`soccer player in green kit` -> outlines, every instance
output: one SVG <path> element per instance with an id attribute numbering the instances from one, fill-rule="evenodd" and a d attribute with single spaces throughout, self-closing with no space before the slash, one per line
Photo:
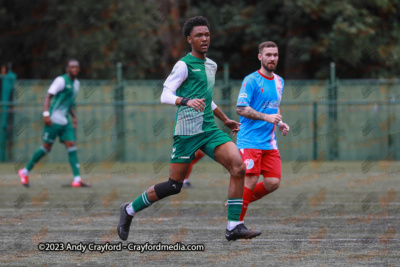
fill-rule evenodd
<path id="1" fill-rule="evenodd" d="M 67 64 L 66 70 L 66 74 L 60 76 L 55 79 L 51 85 L 45 97 L 43 106 L 44 110 L 43 114 L 45 126 L 42 134 L 43 144 L 40 148 L 35 151 L 32 157 L 26 166 L 18 172 L 21 182 L 24 186 L 29 187 L 29 173 L 37 162 L 50 151 L 55 140 L 58 136 L 60 140 L 65 146 L 68 152 L 69 160 L 73 172 L 74 178 L 71 184 L 72 187 L 85 187 L 90 185 L 83 182 L 80 176 L 80 172 L 75 139 L 74 128 L 76 128 L 77 122 L 75 111 L 75 100 L 80 84 L 76 77 L 80 70 L 79 62 L 74 59 L 70 59 Z M 72 121 L 69 119 L 68 114 L 72 115 Z M 50 106 L 52 98 L 54 99 Z"/>
<path id="2" fill-rule="evenodd" d="M 117 229 L 119 235 L 122 240 L 127 240 L 131 222 L 134 215 L 159 200 L 180 192 L 191 162 L 195 157 L 195 152 L 199 149 L 225 167 L 230 173 L 230 180 L 228 196 L 228 222 L 225 235 L 228 240 L 249 239 L 258 236 L 261 232 L 247 229 L 239 219 L 242 206 L 242 198 L 244 186 L 244 177 L 246 169 L 236 146 L 225 132 L 218 129 L 214 119 L 214 115 L 236 134 L 239 129 L 240 123 L 229 119 L 212 101 L 217 64 L 205 56 L 210 44 L 210 35 L 208 22 L 204 17 L 198 16 L 185 21 L 182 32 L 193 50 L 176 63 L 171 73 L 164 84 L 164 89 L 160 99 L 163 104 L 179 105 L 174 130 L 174 142 L 170 162 L 170 177 L 168 181 L 152 186 L 132 202 L 122 203 L 119 223 Z"/>

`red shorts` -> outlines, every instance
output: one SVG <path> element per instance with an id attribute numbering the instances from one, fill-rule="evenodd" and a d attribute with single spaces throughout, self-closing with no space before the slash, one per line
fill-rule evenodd
<path id="1" fill-rule="evenodd" d="M 265 177 L 270 177 L 281 178 L 281 159 L 279 151 L 278 149 L 272 150 L 248 149 L 239 149 L 243 161 L 246 165 L 246 176 L 258 176 L 261 174 Z"/>

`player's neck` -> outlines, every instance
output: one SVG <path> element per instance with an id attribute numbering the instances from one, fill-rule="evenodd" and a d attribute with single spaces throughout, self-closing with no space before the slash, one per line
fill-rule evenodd
<path id="1" fill-rule="evenodd" d="M 71 74 L 67 73 L 67 74 L 71 81 L 74 81 L 76 77 L 77 76 L 72 76 Z"/>
<path id="2" fill-rule="evenodd" d="M 269 78 L 273 78 L 274 76 L 273 72 L 267 70 L 263 67 L 261 67 L 260 72 L 265 76 Z"/>
<path id="3" fill-rule="evenodd" d="M 206 58 L 206 54 L 200 53 L 194 50 L 192 50 L 192 52 L 190 54 L 195 57 L 200 59 L 205 60 Z"/>

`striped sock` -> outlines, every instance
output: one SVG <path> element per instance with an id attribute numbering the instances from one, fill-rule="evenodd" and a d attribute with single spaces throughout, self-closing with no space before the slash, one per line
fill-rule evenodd
<path id="1" fill-rule="evenodd" d="M 147 191 L 146 191 L 142 194 L 132 202 L 132 208 L 134 213 L 136 213 L 152 205 L 152 203 L 148 200 Z M 132 215 L 131 213 L 130 215 Z"/>
<path id="2" fill-rule="evenodd" d="M 228 198 L 228 211 L 227 218 L 228 216 L 228 221 L 235 221 L 235 222 L 239 221 L 240 216 L 242 208 L 243 203 L 243 199 L 241 198 Z"/>
<path id="3" fill-rule="evenodd" d="M 238 225 L 243 223 L 244 222 L 239 220 L 240 217 L 243 204 L 243 199 L 235 198 L 228 198 L 228 216 L 227 229 L 230 231 L 236 227 Z"/>
<path id="4" fill-rule="evenodd" d="M 77 155 L 77 148 L 78 147 L 74 146 L 67 149 L 69 158 L 70 165 L 73 172 L 74 177 L 76 177 L 80 176 L 80 168 Z"/>

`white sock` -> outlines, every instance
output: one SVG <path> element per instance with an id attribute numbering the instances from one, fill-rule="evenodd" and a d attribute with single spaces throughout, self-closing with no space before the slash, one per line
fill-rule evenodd
<path id="1" fill-rule="evenodd" d="M 29 171 L 25 168 L 24 169 L 23 167 L 22 172 L 24 175 L 29 175 Z"/>
<path id="2" fill-rule="evenodd" d="M 243 221 L 236 221 L 238 222 L 232 221 L 228 221 L 227 226 L 228 231 L 230 231 L 234 229 L 237 225 L 242 224 L 245 222 Z"/>
<path id="3" fill-rule="evenodd" d="M 126 207 L 126 211 L 129 215 L 134 216 L 135 213 L 132 206 L 132 202 Z"/>
<path id="4" fill-rule="evenodd" d="M 183 182 L 184 184 L 189 182 L 188 179 L 185 179 Z"/>
<path id="5" fill-rule="evenodd" d="M 76 176 L 75 178 L 74 176 L 74 182 L 80 182 L 82 180 L 80 176 Z"/>

